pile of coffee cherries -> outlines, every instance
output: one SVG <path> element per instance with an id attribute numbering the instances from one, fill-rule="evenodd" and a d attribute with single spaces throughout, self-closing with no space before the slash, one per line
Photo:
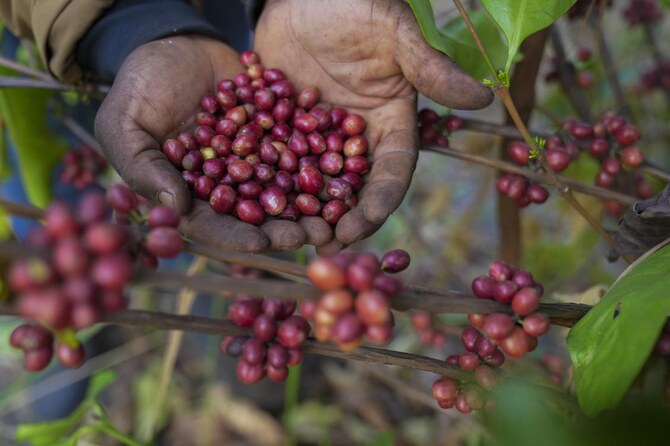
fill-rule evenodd
<path id="1" fill-rule="evenodd" d="M 449 147 L 449 141 L 448 136 L 453 132 L 458 130 L 463 127 L 463 122 L 460 117 L 453 115 L 440 116 L 438 113 L 431 109 L 426 108 L 419 111 L 418 116 L 418 127 L 420 142 L 426 144 L 436 144 L 445 147 Z"/>
<path id="2" fill-rule="evenodd" d="M 201 102 L 203 111 L 196 115 L 197 127 L 193 133 L 184 133 L 165 141 L 162 146 L 163 153 L 182 172 L 182 176 L 196 197 L 208 201 L 216 213 L 233 215 L 244 222 L 259 226 L 268 216 L 294 221 L 303 215 L 320 216 L 333 225 L 349 210 L 357 204 L 357 193 L 364 185 L 363 176 L 371 167 L 366 155 L 370 146 L 364 134 L 367 124 L 363 117 L 340 108 L 329 109 L 319 104 L 319 90 L 314 86 L 297 91 L 281 70 L 263 67 L 257 54 L 247 50 L 241 54 L 241 61 L 248 69 L 232 78 L 219 81 L 215 94 L 205 96 Z"/>
<path id="3" fill-rule="evenodd" d="M 88 146 L 76 147 L 64 154 L 63 159 L 63 170 L 60 175 L 60 181 L 65 184 L 69 184 L 80 190 L 82 190 L 94 183 L 95 179 L 99 175 L 107 168 L 108 164 L 105 158 L 96 150 Z"/>
<path id="4" fill-rule="evenodd" d="M 550 326 L 549 317 L 537 311 L 543 290 L 542 285 L 535 281 L 529 272 L 515 268 L 503 261 L 495 261 L 489 266 L 488 275 L 475 278 L 472 283 L 472 291 L 477 298 L 494 300 L 505 305 L 509 305 L 513 316 L 507 313 L 477 314 L 467 314 L 470 325 L 462 331 L 461 341 L 467 351 L 461 354 L 447 356 L 446 362 L 474 374 L 474 382 L 463 382 L 447 376 L 442 377 L 433 384 L 433 396 L 442 408 L 454 408 L 463 413 L 468 413 L 473 410 L 490 409 L 495 405 L 488 392 L 495 384 L 499 373 L 498 368 L 505 362 L 505 355 L 516 358 L 520 358 L 537 347 L 537 337 L 546 334 Z"/>
<path id="5" fill-rule="evenodd" d="M 393 316 L 391 312 L 389 299 L 403 288 L 401 282 L 385 273 L 397 273 L 408 267 L 410 260 L 409 254 L 403 250 L 394 250 L 385 254 L 380 260 L 373 253 L 357 253 L 343 252 L 329 258 L 317 258 L 308 265 L 307 272 L 308 277 L 315 286 L 325 292 L 318 300 L 303 300 L 300 305 L 300 312 L 309 320 L 313 322 L 316 338 L 323 342 L 332 341 L 343 351 L 355 350 L 361 343 L 364 336 L 370 341 L 376 344 L 385 344 L 392 338 Z"/>
<path id="6" fill-rule="evenodd" d="M 78 367 L 84 360 L 84 351 L 73 332 L 88 327 L 101 320 L 103 313 L 119 311 L 127 304 L 122 290 L 131 281 L 135 267 L 156 267 L 158 257 L 174 257 L 183 249 L 183 240 L 175 228 L 180 219 L 172 210 L 162 207 L 152 208 L 143 217 L 139 197 L 125 185 L 118 185 L 109 189 L 106 197 L 103 193 L 93 192 L 84 194 L 73 208 L 59 201 L 52 204 L 44 212 L 44 225 L 30 233 L 26 240 L 26 246 L 37 253 L 14 261 L 10 266 L 8 278 L 10 289 L 17 295 L 17 308 L 20 315 L 35 322 L 17 327 L 10 336 L 10 344 L 25 351 L 24 364 L 29 371 L 40 371 L 49 364 L 54 350 L 53 342 L 56 337 L 55 352 L 61 364 L 70 367 Z M 113 208 L 116 212 L 116 223 L 109 220 Z M 135 228 L 125 223 L 134 223 Z"/>

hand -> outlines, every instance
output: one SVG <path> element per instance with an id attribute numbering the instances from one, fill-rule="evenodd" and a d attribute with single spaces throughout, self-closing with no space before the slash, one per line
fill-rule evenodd
<path id="1" fill-rule="evenodd" d="M 409 186 L 417 158 L 416 106 L 417 90 L 431 99 L 448 107 L 463 109 L 478 109 L 489 105 L 494 98 L 491 91 L 466 74 L 445 56 L 432 48 L 425 41 L 409 6 L 401 0 L 268 0 L 257 26 L 254 47 L 265 67 L 281 68 L 299 89 L 312 84 L 320 88 L 322 101 L 346 108 L 350 112 L 361 114 L 368 121 L 366 135 L 370 142 L 372 167 L 366 179 L 366 186 L 360 191 L 358 205 L 342 217 L 336 227 L 335 240 L 319 248 L 320 253 L 329 254 L 374 233 L 401 203 Z M 308 238 L 316 239 L 318 235 L 308 232 Z"/>
<path id="2" fill-rule="evenodd" d="M 180 228 L 185 235 L 193 240 L 223 248 L 247 251 L 260 251 L 268 249 L 294 249 L 303 245 L 306 240 L 305 232 L 295 223 L 284 221 L 269 221 L 258 227 L 244 223 L 232 216 L 216 214 L 205 201 L 192 199 L 191 193 L 178 171 L 160 151 L 163 140 L 194 128 L 194 116 L 200 109 L 200 99 L 215 90 L 218 81 L 244 71 L 236 52 L 223 43 L 208 38 L 196 36 L 175 36 L 143 45 L 130 54 L 119 71 L 112 88 L 96 116 L 95 132 L 109 160 L 129 186 L 142 195 L 157 201 L 183 214 Z"/>

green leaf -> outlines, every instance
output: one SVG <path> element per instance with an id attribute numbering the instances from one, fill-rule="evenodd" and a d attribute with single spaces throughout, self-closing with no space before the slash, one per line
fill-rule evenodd
<path id="1" fill-rule="evenodd" d="M 8 131 L 11 140 L 16 148 L 19 172 L 29 200 L 33 204 L 40 207 L 44 207 L 51 201 L 51 176 L 53 168 L 60 159 L 67 148 L 65 143 L 50 129 L 47 123 L 47 105 L 52 93 L 47 90 L 27 89 L 0 89 L 0 114 Z M 0 74 L 11 75 L 12 71 L 5 69 L 0 69 Z"/>
<path id="2" fill-rule="evenodd" d="M 670 311 L 670 246 L 664 246 L 630 266 L 609 289 L 602 301 L 595 306 L 570 331 L 567 342 L 575 371 L 576 394 L 582 410 L 589 415 L 594 415 L 606 409 L 615 407 L 624 396 L 650 355 Z"/>
<path id="3" fill-rule="evenodd" d="M 95 374 L 92 378 L 88 386 L 87 390 L 86 399 L 90 402 L 94 402 L 98 397 L 111 383 L 117 379 L 117 373 L 111 370 L 104 370 Z"/>
<path id="4" fill-rule="evenodd" d="M 430 0 L 407 0 L 408 3 L 413 11 L 425 39 L 432 47 L 451 57 L 453 56 L 452 49 L 444 37 L 440 33 L 436 25 Z"/>
<path id="5" fill-rule="evenodd" d="M 440 30 L 440 34 L 448 39 L 454 61 L 469 74 L 477 79 L 485 78 L 491 74 L 488 67 L 463 19 L 458 15 L 451 20 Z M 501 66 L 505 63 L 506 51 L 506 46 L 498 28 L 488 15 L 480 11 L 471 11 L 469 15 L 477 32 L 495 67 Z"/>
<path id="6" fill-rule="evenodd" d="M 659 3 L 666 9 L 670 9 L 670 0 L 659 0 Z"/>
<path id="7" fill-rule="evenodd" d="M 87 411 L 87 404 L 82 404 L 66 418 L 47 422 L 20 424 L 17 428 L 15 437 L 18 442 L 27 442 L 34 446 L 51 446 L 57 443 L 61 438 L 65 436 L 81 422 Z"/>
<path id="8" fill-rule="evenodd" d="M 78 424 L 82 422 L 87 412 L 97 403 L 95 401 L 102 391 L 110 385 L 116 378 L 116 373 L 110 370 L 105 370 L 98 373 L 92 377 L 87 390 L 87 394 L 85 399 L 70 415 L 65 418 L 53 421 L 46 422 L 21 424 L 17 427 L 16 434 L 16 440 L 20 442 L 27 442 L 34 446 L 55 446 L 59 440 L 63 442 L 62 444 L 70 444 L 71 439 L 61 440 L 67 435 L 77 438 L 77 432 L 71 435 L 71 432 Z"/>
<path id="9" fill-rule="evenodd" d="M 490 16 L 499 26 L 506 38 L 508 48 L 507 59 L 504 72 L 508 72 L 522 42 L 530 35 L 549 26 L 557 20 L 574 4 L 577 0 L 481 0 L 482 4 Z"/>

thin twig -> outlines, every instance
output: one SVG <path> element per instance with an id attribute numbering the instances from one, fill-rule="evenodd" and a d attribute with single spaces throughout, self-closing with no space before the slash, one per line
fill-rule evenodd
<path id="1" fill-rule="evenodd" d="M 648 43 L 651 48 L 657 67 L 660 67 L 666 60 L 659 46 L 654 33 L 653 25 L 649 21 L 644 21 L 642 25 L 645 33 L 646 39 Z M 670 89 L 666 86 L 661 86 L 661 89 L 664 95 L 667 104 L 670 105 Z"/>
<path id="2" fill-rule="evenodd" d="M 490 158 L 456 149 L 432 145 L 428 146 L 423 146 L 422 149 L 492 168 L 502 171 L 519 175 L 540 183 L 547 184 L 556 184 L 551 181 L 548 175 L 530 170 L 514 164 L 496 159 Z M 565 177 L 559 176 L 560 183 L 569 187 L 575 192 L 606 199 L 615 200 L 623 204 L 630 205 L 639 201 L 638 198 L 600 187 L 586 184 Z"/>
<path id="3" fill-rule="evenodd" d="M 463 123 L 462 129 L 476 132 L 480 132 L 490 134 L 513 138 L 522 138 L 521 134 L 516 127 L 509 126 L 468 118 L 462 117 Z M 645 159 L 639 168 L 641 172 L 670 184 L 670 173 L 664 170 L 660 167 Z M 533 135 L 534 134 L 545 139 L 552 135 L 542 132 L 532 131 Z M 573 189 L 578 190 L 575 184 L 579 183 L 572 182 L 570 185 Z M 570 180 L 566 178 L 561 178 L 562 181 L 570 183 Z M 582 142 L 577 142 L 582 148 L 586 145 Z M 538 111 L 541 108 L 537 107 Z"/>
<path id="4" fill-rule="evenodd" d="M 0 66 L 8 68 L 22 74 L 29 76 L 33 78 L 38 79 L 49 82 L 54 82 L 55 80 L 49 73 L 39 70 L 34 69 L 30 67 L 7 58 L 0 56 Z"/>
<path id="5" fill-rule="evenodd" d="M 47 80 L 23 78 L 8 76 L 0 76 L 0 88 L 21 88 L 42 89 L 58 91 L 76 91 L 85 94 L 108 94 L 110 86 L 95 84 L 86 84 L 78 85 L 66 84 L 53 80 Z"/>
<path id="6" fill-rule="evenodd" d="M 92 148 L 101 153 L 102 153 L 102 149 L 97 141 L 93 135 L 80 124 L 75 120 L 69 116 L 66 115 L 59 118 L 62 124 L 74 135 L 84 143 L 88 146 Z"/>
<path id="7" fill-rule="evenodd" d="M 575 68 L 568 60 L 565 53 L 560 34 L 556 26 L 551 26 L 550 31 L 550 36 L 557 62 L 557 68 L 559 80 L 581 120 L 588 122 L 592 122 L 592 118 L 590 109 L 586 101 L 586 97 L 576 84 L 575 77 Z"/>
<path id="8" fill-rule="evenodd" d="M 225 297 L 232 297 L 237 294 L 245 294 L 260 297 L 274 297 L 292 299 L 317 299 L 324 293 L 309 285 L 269 279 L 247 279 L 203 274 L 193 277 L 174 271 L 160 271 L 142 274 L 134 283 L 162 290 L 173 290 L 182 287 L 188 287 L 203 292 L 213 293 Z M 476 313 L 509 312 L 509 307 L 490 300 L 484 300 L 442 290 L 440 294 L 422 293 L 414 293 L 410 291 L 404 291 L 391 298 L 391 305 L 395 310 L 406 311 L 411 309 L 427 311 L 434 314 L 445 313 L 465 314 Z M 563 303 L 541 304 L 541 311 L 549 316 L 552 323 L 564 326 L 571 326 L 584 316 L 591 306 L 586 305 Z"/>
<path id="9" fill-rule="evenodd" d="M 618 76 L 615 64 L 603 31 L 601 22 L 596 15 L 589 16 L 589 22 L 596 35 L 599 51 L 603 64 L 606 76 L 613 92 L 616 108 L 619 113 L 625 116 L 629 116 L 630 109 L 626 101 L 625 95 Z"/>

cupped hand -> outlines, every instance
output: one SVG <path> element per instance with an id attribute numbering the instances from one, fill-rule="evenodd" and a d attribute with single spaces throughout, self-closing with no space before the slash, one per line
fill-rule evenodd
<path id="1" fill-rule="evenodd" d="M 367 121 L 366 135 L 370 143 L 372 167 L 366 179 L 366 186 L 359 192 L 359 204 L 343 216 L 336 226 L 335 239 L 326 243 L 330 235 L 321 232 L 322 225 L 303 226 L 309 240 L 318 240 L 324 242 L 318 251 L 329 254 L 374 233 L 401 203 L 408 189 L 417 159 L 418 143 L 416 128 L 416 109 L 417 91 L 440 104 L 456 109 L 478 109 L 489 105 L 493 99 L 492 92 L 460 69 L 448 58 L 427 44 L 409 6 L 401 0 L 268 0 L 256 28 L 254 47 L 265 67 L 281 68 L 299 89 L 313 84 L 320 89 L 322 101 L 345 108 L 350 112 L 361 114 Z"/>
<path id="2" fill-rule="evenodd" d="M 192 240 L 223 248 L 247 251 L 260 251 L 268 249 L 292 249 L 302 246 L 306 240 L 305 232 L 298 224 L 286 221 L 269 221 L 258 227 L 239 221 L 233 216 L 216 214 L 205 201 L 194 199 L 180 173 L 160 151 L 163 140 L 194 128 L 194 117 L 200 109 L 200 98 L 215 91 L 218 80 L 232 77 L 244 70 L 235 51 L 221 42 L 200 36 L 175 36 L 146 44 L 138 48 L 128 56 L 115 79 L 113 86 L 96 116 L 95 128 L 96 136 L 111 163 L 130 187 L 145 197 L 158 201 L 182 214 L 181 231 Z"/>

